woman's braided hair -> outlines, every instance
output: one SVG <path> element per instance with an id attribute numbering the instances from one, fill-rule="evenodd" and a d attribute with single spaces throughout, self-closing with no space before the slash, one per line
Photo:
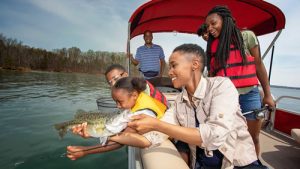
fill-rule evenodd
<path id="1" fill-rule="evenodd" d="M 230 49 L 230 45 L 233 44 L 235 49 L 239 50 L 242 57 L 243 63 L 244 65 L 247 61 L 244 47 L 242 35 L 240 31 L 236 26 L 234 18 L 233 18 L 230 10 L 225 6 L 217 6 L 210 10 L 207 16 L 211 14 L 215 13 L 222 17 L 223 21 L 222 29 L 219 38 L 219 42 L 217 50 L 215 54 L 215 65 L 218 67 L 224 67 L 226 64 L 226 62 L 229 57 Z M 209 67 L 210 63 L 210 58 L 212 57 L 211 48 L 211 44 L 214 39 L 214 37 L 210 35 L 209 38 L 207 46 L 207 55 L 209 59 L 208 60 L 207 66 Z"/>

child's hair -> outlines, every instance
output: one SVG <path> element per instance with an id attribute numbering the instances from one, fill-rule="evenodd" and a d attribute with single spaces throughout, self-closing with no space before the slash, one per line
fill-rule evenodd
<path id="1" fill-rule="evenodd" d="M 202 67 L 201 72 L 203 72 L 205 64 L 204 64 L 206 60 L 206 55 L 203 49 L 199 46 L 195 44 L 183 44 L 177 47 L 173 50 L 173 54 L 175 52 L 179 52 L 193 54 L 201 59 L 200 60 L 200 61 L 203 66 Z"/>
<path id="2" fill-rule="evenodd" d="M 112 88 L 112 90 L 117 89 L 124 89 L 131 93 L 131 92 L 136 91 L 139 93 L 145 90 L 146 88 L 146 84 L 147 84 L 145 79 L 136 77 L 124 77 L 117 81 Z"/>
<path id="3" fill-rule="evenodd" d="M 207 32 L 207 25 L 204 23 L 202 24 L 201 25 L 197 31 L 197 35 L 200 36 L 201 36 L 205 33 Z"/>
<path id="4" fill-rule="evenodd" d="M 113 70 L 116 70 L 114 69 L 126 72 L 126 70 L 122 65 L 118 64 L 113 64 L 111 65 L 107 68 L 105 72 L 105 76 L 110 72 Z"/>
<path id="5" fill-rule="evenodd" d="M 217 6 L 212 9 L 209 12 L 207 16 L 211 14 L 215 13 L 222 17 L 223 21 L 223 24 L 221 32 L 219 38 L 219 44 L 216 52 L 215 55 L 216 62 L 215 63 L 217 67 L 226 65 L 226 62 L 229 57 L 230 49 L 230 45 L 233 44 L 236 49 L 240 51 L 243 61 L 244 65 L 247 61 L 241 32 L 240 31 L 237 27 L 235 23 L 235 19 L 233 18 L 230 10 L 225 6 Z M 213 38 L 210 34 L 207 45 L 207 52 L 208 58 L 210 59 L 212 54 L 211 51 L 211 44 L 213 40 Z M 207 66 L 209 67 L 210 61 L 211 60 L 208 60 Z"/>

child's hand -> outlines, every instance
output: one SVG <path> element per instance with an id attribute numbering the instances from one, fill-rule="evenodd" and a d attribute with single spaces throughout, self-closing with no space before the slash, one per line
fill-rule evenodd
<path id="1" fill-rule="evenodd" d="M 130 53 L 131 54 L 127 54 L 127 57 L 130 59 L 134 56 Z"/>
<path id="2" fill-rule="evenodd" d="M 82 157 L 86 155 L 84 152 L 84 150 L 87 148 L 83 146 L 68 146 L 67 149 L 67 157 L 71 160 L 75 160 Z"/>
<path id="3" fill-rule="evenodd" d="M 91 137 L 88 133 L 86 128 L 87 124 L 86 122 L 81 124 L 80 124 L 76 126 L 72 127 L 72 132 L 75 134 L 79 135 L 84 138 L 88 138 Z"/>

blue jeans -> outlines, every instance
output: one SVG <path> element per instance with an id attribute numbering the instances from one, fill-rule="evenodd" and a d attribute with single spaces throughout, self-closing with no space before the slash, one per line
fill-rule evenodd
<path id="1" fill-rule="evenodd" d="M 243 114 L 244 113 L 257 109 L 258 109 L 262 107 L 260 94 L 259 93 L 258 87 L 255 87 L 249 92 L 245 94 L 241 94 L 239 97 L 239 103 Z M 247 120 L 256 120 L 256 115 L 255 113 L 252 113 L 244 115 L 245 116 Z"/>

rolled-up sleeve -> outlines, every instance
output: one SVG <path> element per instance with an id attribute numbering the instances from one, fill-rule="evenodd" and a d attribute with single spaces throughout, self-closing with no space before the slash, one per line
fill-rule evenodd
<path id="1" fill-rule="evenodd" d="M 209 116 L 204 124 L 199 124 L 199 131 L 203 142 L 201 146 L 209 150 L 215 150 L 219 148 L 226 140 L 229 137 L 230 133 L 234 128 L 234 122 L 236 118 L 236 113 L 239 107 L 238 98 L 238 94 L 236 89 L 232 82 L 228 79 L 226 79 L 215 88 L 212 92 L 212 99 L 210 105 L 209 112 Z"/>

